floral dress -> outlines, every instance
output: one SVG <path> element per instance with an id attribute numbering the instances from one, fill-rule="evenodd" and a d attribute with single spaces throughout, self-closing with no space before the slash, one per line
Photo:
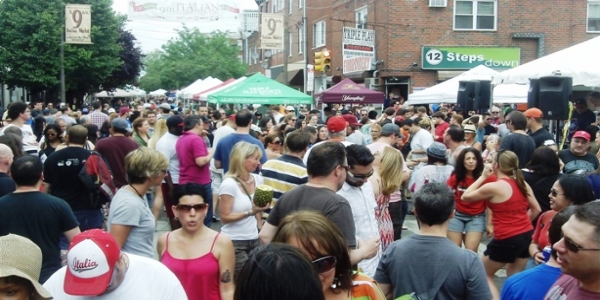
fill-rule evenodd
<path id="1" fill-rule="evenodd" d="M 390 197 L 381 193 L 376 197 L 377 207 L 375 210 L 375 216 L 377 220 L 379 229 L 381 242 L 382 252 L 394 241 L 394 230 L 392 220 L 390 216 L 388 207 L 389 205 Z"/>

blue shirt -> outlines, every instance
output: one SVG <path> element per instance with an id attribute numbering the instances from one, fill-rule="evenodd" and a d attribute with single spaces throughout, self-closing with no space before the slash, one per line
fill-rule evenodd
<path id="1" fill-rule="evenodd" d="M 228 135 L 221 139 L 219 141 L 215 150 L 214 159 L 220 161 L 224 174 L 228 172 L 229 167 L 230 155 L 233 148 L 236 143 L 242 141 L 258 145 L 262 152 L 260 160 L 261 165 L 264 165 L 268 158 L 263 144 L 257 139 L 248 134 L 233 133 Z"/>
<path id="2" fill-rule="evenodd" d="M 531 300 L 542 300 L 546 294 L 561 274 L 560 268 L 548 266 L 547 264 L 540 264 L 539 266 L 516 274 L 508 278 L 504 283 L 500 298 L 503 300 L 520 300 L 524 299 Z"/>

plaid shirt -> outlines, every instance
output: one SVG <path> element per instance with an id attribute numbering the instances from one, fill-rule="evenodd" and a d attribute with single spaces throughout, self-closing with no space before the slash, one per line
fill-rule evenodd
<path id="1" fill-rule="evenodd" d="M 105 114 L 99 111 L 94 111 L 88 114 L 88 116 L 90 116 L 92 124 L 94 124 L 100 128 L 101 128 L 103 123 L 108 119 L 108 115 Z"/>

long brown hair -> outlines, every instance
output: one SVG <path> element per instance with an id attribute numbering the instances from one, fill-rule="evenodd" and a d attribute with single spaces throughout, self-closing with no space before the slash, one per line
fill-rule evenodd
<path id="1" fill-rule="evenodd" d="M 519 189 L 525 196 L 529 196 L 528 192 L 522 171 L 519 168 L 519 161 L 517 156 L 514 152 L 506 150 L 501 150 L 496 153 L 496 162 L 498 166 L 499 171 L 508 176 L 515 178 L 517 185 Z"/>

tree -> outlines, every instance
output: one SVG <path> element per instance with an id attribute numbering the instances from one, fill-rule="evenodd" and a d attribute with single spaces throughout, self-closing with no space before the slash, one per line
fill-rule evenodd
<path id="1" fill-rule="evenodd" d="M 185 27 L 178 31 L 178 36 L 163 45 L 161 54 L 156 61 L 149 62 L 146 70 L 147 74 L 140 80 L 140 84 L 144 83 L 143 88 L 153 85 L 159 79 L 161 88 L 183 88 L 198 79 L 210 76 L 223 80 L 241 77 L 246 73 L 246 67 L 238 57 L 240 50 L 235 41 L 227 37 L 226 33 L 216 32 L 205 34 L 196 29 L 192 29 Z"/>
<path id="2" fill-rule="evenodd" d="M 149 53 L 142 58 L 142 63 L 144 67 L 144 75 L 140 77 L 139 82 L 140 88 L 148 92 L 156 90 L 162 88 L 161 77 L 161 69 L 160 65 L 161 61 L 163 55 L 161 50 L 156 50 Z"/>
<path id="3" fill-rule="evenodd" d="M 119 31 L 120 35 L 119 39 L 117 41 L 121 48 L 119 55 L 122 64 L 106 79 L 102 85 L 102 89 L 109 91 L 116 89 L 118 87 L 130 84 L 131 85 L 135 84 L 140 73 L 142 65 L 142 54 L 140 48 L 135 46 L 135 41 L 136 39 L 131 32 L 124 29 L 124 23 Z"/>

